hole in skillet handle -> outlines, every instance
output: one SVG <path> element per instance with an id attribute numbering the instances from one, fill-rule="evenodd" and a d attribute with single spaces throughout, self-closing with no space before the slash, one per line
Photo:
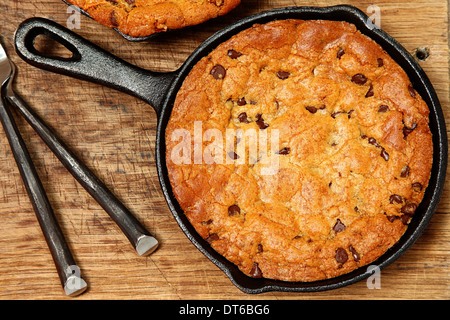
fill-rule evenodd
<path id="1" fill-rule="evenodd" d="M 36 28 L 29 33 L 25 39 L 24 44 L 28 51 L 37 57 L 41 57 L 43 59 L 54 59 L 60 61 L 79 61 L 81 57 L 80 53 L 74 45 L 57 34 L 43 28 Z"/>
<path id="2" fill-rule="evenodd" d="M 51 38 L 44 35 L 39 35 L 35 37 L 33 46 L 36 51 L 43 56 L 57 59 L 62 60 L 71 60 L 74 56 L 74 52 L 70 50 L 59 42 Z"/>
<path id="3" fill-rule="evenodd" d="M 217 32 L 196 49 L 180 70 L 180 75 L 179 79 L 184 79 L 192 68 L 202 57 L 239 32 L 251 27 L 255 23 L 262 24 L 275 20 L 293 19 L 346 21 L 355 25 L 359 31 L 375 41 L 403 68 L 410 78 L 415 89 L 420 93 L 430 110 L 430 129 L 433 134 L 434 151 L 433 158 L 433 164 L 430 181 L 423 200 L 404 235 L 396 244 L 377 260 L 372 263 L 378 266 L 381 270 L 391 264 L 403 254 L 421 235 L 430 221 L 439 202 L 443 189 L 447 164 L 447 136 L 443 113 L 437 96 L 427 76 L 412 56 L 395 40 L 382 30 L 374 27 L 373 23 L 366 14 L 354 7 L 345 5 L 330 7 L 292 7 L 276 9 L 260 13 L 241 20 Z M 181 85 L 182 80 L 171 87 L 171 92 L 164 104 L 161 122 L 157 138 L 160 142 L 157 158 L 159 160 L 158 171 L 162 188 L 170 209 L 181 228 L 194 245 L 229 277 L 232 283 L 242 291 L 251 294 L 257 294 L 270 291 L 305 292 L 312 292 L 336 289 L 367 279 L 371 274 L 365 265 L 347 274 L 334 278 L 311 282 L 288 282 L 263 278 L 259 279 L 251 278 L 245 275 L 233 264 L 213 250 L 209 244 L 203 239 L 198 234 L 190 224 L 172 193 L 165 162 L 165 143 L 164 130 L 170 117 L 170 112 L 178 89 Z"/>

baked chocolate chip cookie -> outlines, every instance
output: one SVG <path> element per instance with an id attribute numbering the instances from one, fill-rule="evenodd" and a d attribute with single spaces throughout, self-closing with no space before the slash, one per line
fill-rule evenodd
<path id="1" fill-rule="evenodd" d="M 135 0 L 68 0 L 66 1 L 84 10 L 94 19 L 100 23 L 108 27 L 117 29 L 123 33 L 132 37 L 144 37 L 155 33 L 162 32 L 172 29 L 177 29 L 193 25 L 199 24 L 213 18 L 226 14 L 239 4 L 241 0 Z"/>
<path id="2" fill-rule="evenodd" d="M 248 276 L 293 281 L 311 281 L 332 278 L 373 262 L 400 239 L 423 198 L 430 176 L 433 150 L 432 137 L 428 124 L 429 109 L 400 66 L 375 42 L 358 31 L 354 25 L 345 22 L 327 21 L 280 20 L 254 26 L 241 32 L 219 46 L 195 65 L 179 90 L 166 131 L 166 162 L 173 193 L 195 229 L 219 253 L 235 264 Z"/>

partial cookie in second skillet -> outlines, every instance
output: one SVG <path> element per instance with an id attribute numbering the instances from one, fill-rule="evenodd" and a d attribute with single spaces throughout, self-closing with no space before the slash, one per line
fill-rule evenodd
<path id="1" fill-rule="evenodd" d="M 77 6 L 84 13 L 103 25 L 115 29 L 128 40 L 139 40 L 158 33 L 199 24 L 222 15 L 226 14 L 240 4 L 240 0 L 201 0 L 197 1 L 185 0 L 158 1 L 150 0 L 63 0 L 65 3 Z"/>

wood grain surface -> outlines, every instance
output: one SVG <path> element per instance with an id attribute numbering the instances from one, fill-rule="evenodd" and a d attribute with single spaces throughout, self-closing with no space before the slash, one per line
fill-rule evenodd
<path id="1" fill-rule="evenodd" d="M 65 4 L 59 0 L 10 1 L 0 0 L 1 36 L 8 53 L 17 66 L 16 90 L 123 202 L 135 215 L 161 242 L 160 248 L 149 257 L 139 257 L 120 230 L 103 210 L 74 179 L 22 118 L 16 114 L 16 118 L 58 219 L 84 277 L 89 285 L 88 291 L 75 299 L 367 299 L 449 299 L 450 279 L 450 181 L 446 183 L 443 198 L 430 224 L 423 235 L 410 250 L 381 273 L 381 289 L 368 289 L 365 281 L 338 290 L 315 293 L 289 293 L 271 292 L 258 295 L 248 295 L 237 289 L 221 271 L 191 244 L 178 226 L 167 206 L 159 185 L 155 164 L 155 149 L 156 117 L 152 108 L 142 101 L 108 88 L 40 70 L 25 63 L 16 54 L 13 47 L 13 34 L 20 22 L 30 17 L 47 17 L 65 26 L 70 15 Z M 0 299 L 69 299 L 63 293 L 54 265 L 27 195 L 4 132 L 0 131 Z M 147 42 L 137 43 L 127 42 L 116 33 L 82 15 L 77 33 L 132 64 L 155 71 L 169 71 L 177 69 L 195 48 L 214 32 L 243 17 L 269 9 L 287 6 L 324 6 L 344 3 L 339 1 L 243 0 L 241 5 L 229 14 L 201 25 L 159 36 Z M 428 58 L 420 63 L 434 85 L 449 123 L 449 71 L 448 2 L 441 0 L 370 1 L 344 1 L 366 12 L 369 5 L 378 5 L 381 13 L 381 27 L 412 53 L 419 47 L 427 47 L 431 53 Z M 42 40 L 39 45 L 43 51 L 60 51 Z"/>

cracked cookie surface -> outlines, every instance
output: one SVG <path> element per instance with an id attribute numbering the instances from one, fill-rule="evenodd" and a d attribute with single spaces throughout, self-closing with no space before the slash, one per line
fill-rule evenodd
<path id="1" fill-rule="evenodd" d="M 360 33 L 354 25 L 344 22 L 283 20 L 255 26 L 241 32 L 219 46 L 195 65 L 179 90 L 166 131 L 166 162 L 173 193 L 195 229 L 219 253 L 235 264 L 248 276 L 293 281 L 314 281 L 338 276 L 373 262 L 401 238 L 423 197 L 430 176 L 433 150 L 432 137 L 428 124 L 428 108 L 400 66 L 374 41 Z M 279 137 L 277 149 L 270 143 L 251 157 L 252 142 L 245 137 L 250 132 L 272 136 L 276 131 Z M 264 175 L 263 168 L 276 158 L 277 167 L 274 173 Z M 227 143 L 227 130 L 243 133 Z M 207 155 L 215 142 L 215 161 L 208 161 Z"/>
<path id="2" fill-rule="evenodd" d="M 123 33 L 132 37 L 144 37 L 152 34 L 199 24 L 213 18 L 226 14 L 237 6 L 241 0 L 66 0 L 70 3 L 84 10 L 95 20 L 108 27 L 117 29 Z"/>

